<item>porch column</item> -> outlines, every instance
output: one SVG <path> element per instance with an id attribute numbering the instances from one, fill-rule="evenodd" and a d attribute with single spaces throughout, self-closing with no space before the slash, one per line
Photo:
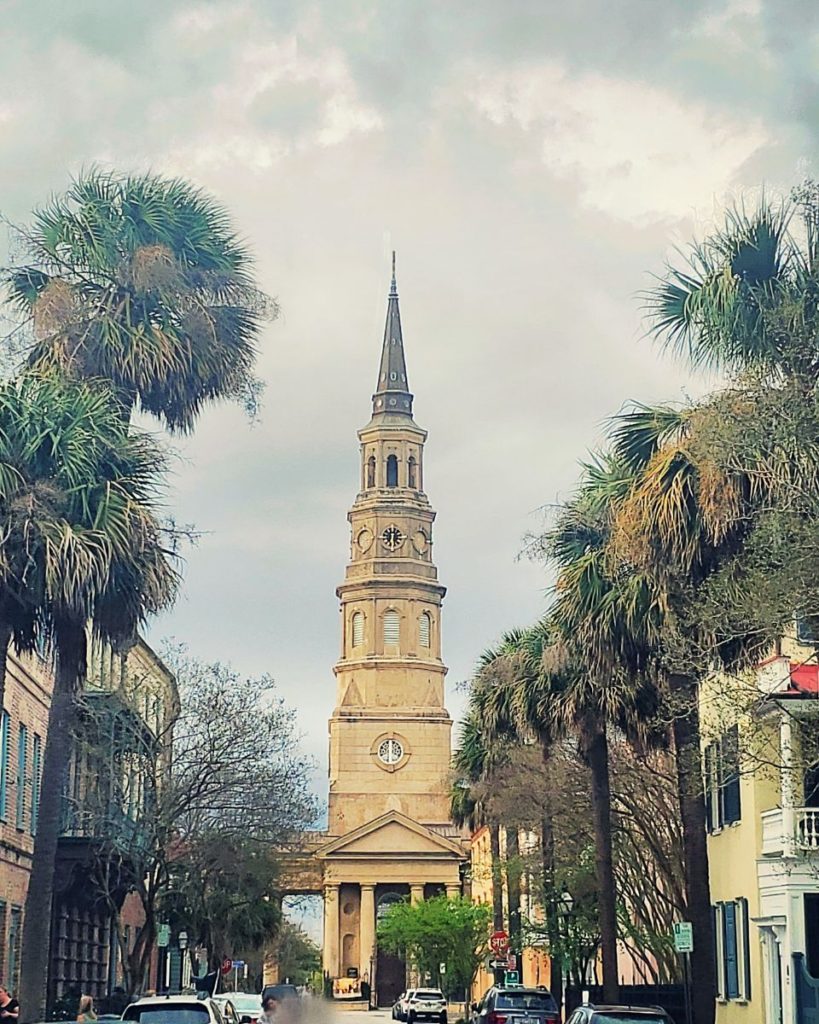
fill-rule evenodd
<path id="1" fill-rule="evenodd" d="M 372 961 L 374 953 L 375 935 L 375 908 L 374 885 L 367 885 L 361 884 L 360 916 L 360 934 L 359 938 L 360 960 L 359 973 L 360 977 L 367 976 L 368 981 L 372 984 Z"/>
<path id="2" fill-rule="evenodd" d="M 424 899 L 424 884 L 410 884 L 411 904 L 416 904 Z"/>
<path id="3" fill-rule="evenodd" d="M 339 969 L 339 886 L 335 884 L 329 884 L 324 886 L 324 930 L 323 953 L 323 971 L 332 978 L 338 977 Z"/>
<path id="4" fill-rule="evenodd" d="M 794 857 L 795 847 L 794 783 L 792 722 L 788 712 L 784 709 L 781 713 L 780 726 L 780 782 L 782 809 L 783 853 L 785 857 Z"/>
<path id="5" fill-rule="evenodd" d="M 459 884 L 446 884 L 446 894 L 448 899 L 455 899 L 461 895 L 461 888 Z"/>

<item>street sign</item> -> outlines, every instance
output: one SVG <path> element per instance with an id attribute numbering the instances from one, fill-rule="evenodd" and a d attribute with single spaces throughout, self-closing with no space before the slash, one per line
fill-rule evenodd
<path id="1" fill-rule="evenodd" d="M 490 937 L 490 947 L 496 955 L 501 955 L 507 953 L 509 946 L 509 936 L 504 930 L 496 930 Z"/>
<path id="2" fill-rule="evenodd" d="M 505 975 L 504 984 L 507 985 L 514 985 L 519 984 L 519 973 L 516 971 L 506 971 Z"/>
<path id="3" fill-rule="evenodd" d="M 441 962 L 439 966 L 439 972 L 441 975 L 445 975 L 447 966 L 446 962 Z"/>
<path id="4" fill-rule="evenodd" d="M 167 948 L 170 943 L 171 930 L 169 924 L 160 924 L 157 931 L 157 946 L 160 948 Z"/>
<path id="5" fill-rule="evenodd" d="M 232 969 L 232 961 L 229 957 L 222 960 L 221 969 L 221 974 L 227 975 Z"/>
<path id="6" fill-rule="evenodd" d="M 507 966 L 508 970 L 513 971 L 517 970 L 517 957 L 515 953 L 509 953 L 507 959 Z"/>
<path id="7" fill-rule="evenodd" d="M 490 970 L 501 969 L 505 970 L 508 969 L 508 958 L 499 959 L 495 958 L 490 958 L 488 961 L 488 966 Z"/>
<path id="8" fill-rule="evenodd" d="M 242 960 L 233 960 L 231 963 L 231 969 L 238 970 L 244 968 L 246 962 Z"/>
<path id="9" fill-rule="evenodd" d="M 674 944 L 676 952 L 685 953 L 690 953 L 694 951 L 693 932 L 692 922 L 682 921 L 674 923 Z"/>

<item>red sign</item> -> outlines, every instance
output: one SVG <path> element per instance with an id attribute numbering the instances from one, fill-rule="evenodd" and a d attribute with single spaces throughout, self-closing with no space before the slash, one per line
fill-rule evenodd
<path id="1" fill-rule="evenodd" d="M 517 969 L 517 956 L 513 953 L 509 953 L 507 960 L 507 970 L 513 971 Z"/>
<path id="2" fill-rule="evenodd" d="M 499 955 L 504 954 L 508 951 L 509 945 L 509 936 L 504 930 L 497 930 L 490 937 L 490 947 L 495 954 Z"/>
<path id="3" fill-rule="evenodd" d="M 232 969 L 232 961 L 229 957 L 222 960 L 221 968 L 221 972 L 225 975 L 229 974 Z"/>

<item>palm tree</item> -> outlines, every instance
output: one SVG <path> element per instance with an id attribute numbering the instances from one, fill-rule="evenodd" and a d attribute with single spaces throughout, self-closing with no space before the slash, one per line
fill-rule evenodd
<path id="1" fill-rule="evenodd" d="M 110 380 L 125 416 L 137 407 L 158 417 L 173 431 L 190 431 L 204 404 L 223 398 L 237 398 L 253 404 L 259 388 L 253 374 L 256 341 L 263 319 L 276 308 L 255 287 L 250 256 L 231 228 L 227 214 L 216 202 L 185 181 L 148 175 L 126 176 L 96 170 L 80 176 L 66 193 L 35 212 L 33 228 L 24 237 L 27 263 L 6 273 L 11 303 L 32 324 L 35 340 L 27 361 L 38 368 L 58 366 L 75 377 Z"/>
<path id="2" fill-rule="evenodd" d="M 20 647 L 30 649 L 38 639 L 48 642 L 56 657 L 56 672 L 43 763 L 43 782 L 23 933 L 21 999 L 27 1021 L 44 1016 L 55 856 L 61 823 L 63 784 L 69 762 L 77 692 L 84 678 L 88 624 L 96 635 L 115 644 L 128 643 L 143 618 L 169 604 L 177 582 L 162 547 L 157 501 L 165 460 L 150 438 L 129 429 L 109 390 L 98 384 L 71 382 L 55 374 L 28 374 L 0 386 L 0 601 L 5 613 L 0 626 Z"/>

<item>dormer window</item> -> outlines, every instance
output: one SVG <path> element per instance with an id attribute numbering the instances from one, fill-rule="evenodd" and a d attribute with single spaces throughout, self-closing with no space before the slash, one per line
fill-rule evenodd
<path id="1" fill-rule="evenodd" d="M 388 456 L 386 470 L 387 468 L 387 480 L 386 478 L 387 487 L 398 487 L 398 462 L 397 458 L 394 454 Z"/>

